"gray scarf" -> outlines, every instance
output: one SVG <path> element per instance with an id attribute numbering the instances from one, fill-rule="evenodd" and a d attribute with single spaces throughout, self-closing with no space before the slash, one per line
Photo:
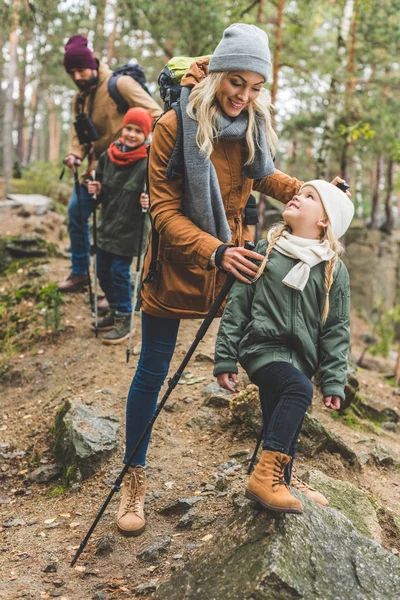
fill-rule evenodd
<path id="1" fill-rule="evenodd" d="M 216 171 L 210 159 L 203 156 L 196 142 L 197 122 L 188 116 L 187 109 L 191 89 L 183 87 L 181 91 L 180 99 L 183 127 L 184 186 L 183 209 L 184 214 L 198 227 L 225 243 L 230 242 L 232 235 L 227 220 Z M 261 117 L 258 121 L 258 136 L 254 161 L 243 168 L 242 173 L 247 179 L 260 179 L 274 173 L 274 167 L 270 150 L 267 143 L 265 122 Z M 248 115 L 246 111 L 242 111 L 233 121 L 228 117 L 220 113 L 221 133 L 217 139 L 230 140 L 239 140 L 245 138 L 248 125 Z"/>

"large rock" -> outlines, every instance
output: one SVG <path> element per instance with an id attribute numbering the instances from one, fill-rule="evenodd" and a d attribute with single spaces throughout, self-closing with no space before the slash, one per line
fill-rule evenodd
<path id="1" fill-rule="evenodd" d="M 338 454 L 347 461 L 349 465 L 357 469 L 361 468 L 359 460 L 355 452 L 349 447 L 345 443 L 342 439 L 333 432 L 328 429 L 317 419 L 306 414 L 303 424 L 298 444 L 298 451 L 307 457 L 310 458 L 324 451 L 334 454 Z"/>
<path id="2" fill-rule="evenodd" d="M 382 535 L 381 529 L 375 509 L 367 494 L 346 481 L 337 480 L 329 477 L 320 471 L 316 470 L 312 470 L 300 476 L 305 481 L 322 493 L 328 498 L 331 507 L 337 509 L 341 512 L 349 519 L 362 535 L 381 541 Z"/>
<path id="3" fill-rule="evenodd" d="M 87 406 L 71 401 L 67 401 L 56 414 L 55 423 L 55 429 L 54 456 L 63 469 L 67 479 L 79 479 L 79 474 L 84 478 L 89 477 L 103 460 L 109 456 L 117 447 L 117 439 L 118 423 L 116 417 L 103 414 L 95 407 Z"/>
<path id="4" fill-rule="evenodd" d="M 321 507 L 301 496 L 305 512 L 301 515 L 276 516 L 248 502 L 232 517 L 224 521 L 213 537 L 185 566 L 184 570 L 176 571 L 168 582 L 160 586 L 155 595 L 155 600 L 393 600 L 399 598 L 400 580 L 400 562 L 394 555 L 386 551 L 375 541 L 363 537 L 346 517 L 334 509 Z"/>
<path id="5" fill-rule="evenodd" d="M 43 238 L 37 235 L 31 234 L 25 234 L 27 235 L 16 236 L 5 238 L 6 248 L 9 254 L 13 258 L 31 258 L 48 256 L 56 254 L 56 248 L 54 244 L 50 244 Z"/>
<path id="6" fill-rule="evenodd" d="M 9 193 L 8 198 L 13 202 L 15 207 L 21 206 L 28 207 L 32 207 L 36 215 L 43 216 L 48 210 L 54 210 L 55 206 L 53 200 L 46 196 L 38 194 L 17 194 Z"/>

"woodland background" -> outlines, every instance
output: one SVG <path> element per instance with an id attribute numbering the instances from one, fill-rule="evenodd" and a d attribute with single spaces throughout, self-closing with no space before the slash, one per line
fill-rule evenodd
<path id="1" fill-rule="evenodd" d="M 189 1 L 181 0 L 1 0 L 0 5 L 1 32 L 0 77 L 0 120 L 3 125 L 0 143 L 0 169 L 8 190 L 48 193 L 49 185 L 56 179 L 66 150 L 72 97 L 75 90 L 62 65 L 64 46 L 69 36 L 79 33 L 87 36 L 97 56 L 114 67 L 135 58 L 144 68 L 152 91 L 158 100 L 157 77 L 168 59 L 176 55 L 196 56 L 211 53 L 228 24 L 239 21 L 256 24 L 268 33 L 273 57 L 273 79 L 268 83 L 276 109 L 275 123 L 280 139 L 277 167 L 304 180 L 316 177 L 328 178 L 339 172 L 351 185 L 358 218 L 372 228 L 391 232 L 397 223 L 400 182 L 400 125 L 398 101 L 400 86 L 400 0 L 214 0 Z"/>

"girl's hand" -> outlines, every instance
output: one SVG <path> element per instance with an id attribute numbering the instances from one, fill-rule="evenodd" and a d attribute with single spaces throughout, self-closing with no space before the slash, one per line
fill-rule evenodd
<path id="1" fill-rule="evenodd" d="M 336 185 L 339 183 L 344 183 L 345 181 L 341 178 L 338 176 L 336 176 L 331 182 L 331 184 Z M 351 198 L 351 195 L 350 190 L 348 190 L 344 193 L 350 198 Z"/>
<path id="2" fill-rule="evenodd" d="M 341 405 L 341 398 L 337 396 L 329 396 L 324 398 L 324 402 L 326 407 L 331 410 L 339 410 Z"/>
<path id="3" fill-rule="evenodd" d="M 235 392 L 235 388 L 231 385 L 230 380 L 231 379 L 234 383 L 235 386 L 239 383 L 238 375 L 235 373 L 222 373 L 217 376 L 217 381 L 220 386 L 225 389 L 232 392 Z"/>
<path id="4" fill-rule="evenodd" d="M 147 195 L 148 194 L 142 193 L 140 197 L 140 203 L 142 208 L 148 210 L 150 205 L 149 202 L 149 196 Z"/>
<path id="5" fill-rule="evenodd" d="M 262 261 L 264 257 L 262 255 L 242 247 L 228 247 L 225 251 L 220 265 L 227 271 L 233 274 L 239 280 L 247 284 L 251 283 L 242 273 L 246 274 L 253 278 L 257 273 L 259 266 L 247 259 L 250 258 L 258 261 Z"/>
<path id="6" fill-rule="evenodd" d="M 99 195 L 102 187 L 100 182 L 96 181 L 89 181 L 88 184 L 88 193 L 91 195 L 95 195 L 93 194 Z"/>

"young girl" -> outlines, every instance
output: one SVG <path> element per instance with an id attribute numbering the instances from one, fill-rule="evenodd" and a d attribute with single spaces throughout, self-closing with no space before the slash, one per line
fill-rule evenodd
<path id="1" fill-rule="evenodd" d="M 142 252 L 146 243 L 149 229 L 149 219 L 141 211 L 149 207 L 148 196 L 143 192 L 147 175 L 147 146 L 145 142 L 150 133 L 153 119 L 148 111 L 140 107 L 130 108 L 124 116 L 122 134 L 118 141 L 112 143 L 107 151 L 101 155 L 96 171 L 96 180 L 88 184 L 89 194 L 96 194 L 102 205 L 97 235 L 97 270 L 100 285 L 110 306 L 110 311 L 98 324 L 98 331 L 109 331 L 103 338 L 104 344 L 119 344 L 129 337 L 132 306 L 132 297 L 130 275 L 130 265 L 138 249 L 139 233 L 143 218 L 145 218 Z"/>
<path id="2" fill-rule="evenodd" d="M 221 321 L 216 344 L 214 374 L 223 388 L 234 391 L 230 378 L 235 385 L 238 381 L 236 362 L 240 362 L 252 381 L 259 387 L 264 426 L 264 443 L 261 458 L 249 480 L 245 496 L 274 511 L 302 513 L 302 503 L 289 491 L 292 464 L 304 416 L 312 400 L 313 390 L 311 379 L 317 372 L 325 404 L 329 409 L 338 410 L 344 395 L 349 343 L 349 279 L 347 269 L 339 257 L 342 247 L 339 241 L 350 225 L 354 212 L 352 201 L 334 185 L 320 180 L 306 182 L 287 205 L 283 214 L 284 223 L 269 230 L 268 241 L 262 239 L 255 250 L 265 256 L 251 285 L 235 282 L 231 292 Z"/>

